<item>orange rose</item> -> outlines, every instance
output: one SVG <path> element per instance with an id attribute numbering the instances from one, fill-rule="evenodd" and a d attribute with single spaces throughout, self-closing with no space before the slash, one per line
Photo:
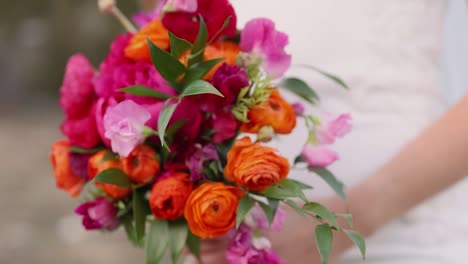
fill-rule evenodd
<path id="1" fill-rule="evenodd" d="M 160 165 L 157 156 L 156 152 L 150 147 L 145 145 L 140 145 L 135 148 L 129 155 L 129 156 L 122 160 L 123 168 L 124 171 L 133 182 L 140 184 L 146 183 L 152 180 L 155 175 L 159 173 L 160 169 Z"/>
<path id="2" fill-rule="evenodd" d="M 226 185 L 219 182 L 216 183 L 208 182 L 201 185 L 191 193 L 187 201 L 184 212 L 185 217 L 192 233 L 202 238 L 215 238 L 225 234 L 235 226 L 237 209 L 240 200 L 244 194 L 242 190 L 236 187 Z"/>
<path id="3" fill-rule="evenodd" d="M 278 90 L 274 89 L 268 100 L 260 107 L 250 109 L 248 115 L 249 123 L 243 123 L 240 128 L 242 132 L 249 133 L 256 133 L 264 126 L 269 126 L 273 127 L 274 131 L 279 134 L 290 134 L 296 125 L 296 115 L 292 106 L 282 98 Z"/>
<path id="4" fill-rule="evenodd" d="M 227 164 L 224 171 L 226 179 L 250 190 L 261 191 L 273 184 L 287 177 L 290 169 L 289 163 L 287 159 L 277 154 L 277 150 L 271 147 L 263 146 L 258 143 L 252 143 L 249 137 L 245 137 L 236 141 L 233 147 L 229 152 L 227 158 Z"/>
<path id="5" fill-rule="evenodd" d="M 75 175 L 71 167 L 70 161 L 69 142 L 64 140 L 59 140 L 52 145 L 51 149 L 50 158 L 53 168 L 56 181 L 56 186 L 61 189 L 67 191 L 71 197 L 75 197 L 79 195 L 85 183 L 85 179 Z"/>
<path id="6" fill-rule="evenodd" d="M 101 172 L 107 169 L 114 168 L 122 170 L 122 163 L 120 159 L 112 159 L 104 160 L 105 156 L 108 151 L 106 150 L 101 150 L 95 154 L 89 159 L 88 166 L 88 172 L 90 179 L 94 179 L 95 176 Z M 97 182 L 95 186 L 101 186 L 105 193 L 106 193 L 111 197 L 115 199 L 123 199 L 127 197 L 131 192 L 131 188 L 123 188 L 115 185 Z"/>
<path id="7" fill-rule="evenodd" d="M 191 182 L 188 173 L 176 172 L 174 174 L 167 178 L 162 179 L 156 182 L 153 187 L 151 193 L 149 200 L 150 206 L 154 216 L 159 219 L 175 220 L 181 217 L 184 213 L 184 208 L 188 198 L 194 187 L 193 183 Z"/>
<path id="8" fill-rule="evenodd" d="M 170 41 L 167 29 L 163 25 L 161 21 L 158 19 L 152 22 L 141 29 L 138 33 L 133 36 L 125 50 L 125 56 L 136 61 L 151 60 L 151 57 L 148 45 L 147 44 L 147 38 L 149 38 L 155 45 L 164 50 L 169 49 Z"/>

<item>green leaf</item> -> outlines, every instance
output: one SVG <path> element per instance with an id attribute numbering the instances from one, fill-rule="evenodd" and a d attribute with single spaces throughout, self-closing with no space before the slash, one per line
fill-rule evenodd
<path id="1" fill-rule="evenodd" d="M 119 90 L 119 91 L 138 96 L 142 96 L 155 98 L 165 100 L 172 97 L 171 96 L 171 95 L 166 94 L 142 85 L 137 85 L 128 87 L 120 89 Z"/>
<path id="2" fill-rule="evenodd" d="M 114 153 L 111 151 L 106 151 L 106 152 L 103 157 L 102 160 L 102 162 L 109 161 L 117 161 L 121 158 L 120 157 L 119 155 Z"/>
<path id="3" fill-rule="evenodd" d="M 227 17 L 222 26 L 209 41 L 209 43 L 215 42 L 213 41 L 216 40 L 225 28 L 230 24 L 232 16 L 228 16 L 230 17 Z"/>
<path id="4" fill-rule="evenodd" d="M 164 103 L 164 104 L 163 108 L 158 119 L 158 131 L 160 140 L 163 147 L 165 146 L 165 135 L 168 124 L 178 105 L 178 103 L 176 103 L 169 105 L 169 103 L 173 100 L 169 99 Z"/>
<path id="5" fill-rule="evenodd" d="M 291 181 L 298 185 L 301 189 L 305 190 L 310 189 L 314 189 L 314 187 L 310 185 L 303 183 L 303 182 L 292 179 L 289 179 L 289 181 Z"/>
<path id="6" fill-rule="evenodd" d="M 192 65 L 203 60 L 204 50 L 206 46 L 208 38 L 208 32 L 206 24 L 202 16 L 200 14 L 199 18 L 200 24 L 198 33 L 192 49 L 191 56 L 189 56 L 189 65 Z"/>
<path id="7" fill-rule="evenodd" d="M 169 222 L 169 235 L 170 239 L 169 242 L 169 246 L 171 250 L 171 255 L 172 261 L 173 263 L 177 263 L 177 261 L 181 254 L 187 239 L 188 233 L 188 227 L 185 221 L 181 220 L 176 220 L 178 221 L 173 221 Z"/>
<path id="8" fill-rule="evenodd" d="M 207 82 L 202 80 L 196 80 L 188 85 L 180 95 L 180 97 L 184 97 L 202 94 L 213 94 L 221 97 L 225 96 L 219 92 L 214 86 Z"/>
<path id="9" fill-rule="evenodd" d="M 304 158 L 300 155 L 298 156 L 294 159 L 294 165 L 297 165 L 299 163 L 304 163 L 306 162 Z"/>
<path id="10" fill-rule="evenodd" d="M 177 131 L 178 131 L 184 126 L 187 121 L 187 119 L 180 119 L 175 122 L 170 126 L 166 129 L 165 135 L 167 140 L 170 142 Z"/>
<path id="11" fill-rule="evenodd" d="M 69 146 L 69 151 L 73 153 L 80 154 L 93 154 L 99 152 L 101 150 L 106 149 L 103 147 L 97 147 L 92 149 L 88 149 L 76 146 Z"/>
<path id="12" fill-rule="evenodd" d="M 273 212 L 273 208 L 269 205 L 263 202 L 259 201 L 257 201 L 260 206 L 264 212 L 266 216 L 270 226 L 271 226 L 273 222 L 275 217 L 276 209 Z"/>
<path id="13" fill-rule="evenodd" d="M 299 185 L 294 181 L 288 179 L 284 179 L 278 182 L 278 183 L 280 187 L 290 192 L 295 194 L 298 197 L 304 201 L 307 201 L 307 199 L 305 195 L 301 186 Z"/>
<path id="14" fill-rule="evenodd" d="M 239 228 L 239 227 L 242 222 L 244 218 L 247 214 L 252 208 L 255 202 L 256 201 L 249 196 L 250 195 L 245 195 L 240 201 L 238 206 L 236 218 L 236 229 Z"/>
<path id="15" fill-rule="evenodd" d="M 293 197 L 297 197 L 295 194 L 287 190 L 273 186 L 271 186 L 264 190 L 262 194 L 267 197 L 270 198 L 282 200 Z"/>
<path id="16" fill-rule="evenodd" d="M 287 199 L 287 200 L 282 201 L 285 203 L 293 209 L 299 214 L 306 218 L 309 216 L 305 211 L 296 204 L 296 202 Z"/>
<path id="17" fill-rule="evenodd" d="M 365 259 L 366 253 L 366 246 L 364 238 L 358 233 L 352 230 L 350 230 L 344 229 L 343 231 L 353 242 L 359 249 L 363 258 L 364 259 Z"/>
<path id="18" fill-rule="evenodd" d="M 340 217 L 346 220 L 350 227 L 354 226 L 353 225 L 353 218 L 351 214 L 335 214 L 336 217 Z"/>
<path id="19" fill-rule="evenodd" d="M 313 202 L 308 202 L 310 203 L 306 203 L 303 207 L 303 209 L 313 213 L 315 215 L 327 221 L 337 228 L 339 229 L 340 228 L 336 220 L 336 218 L 334 214 L 321 204 Z"/>
<path id="20" fill-rule="evenodd" d="M 324 71 L 316 67 L 309 65 L 300 65 L 306 68 L 311 69 L 321 74 L 330 79 L 339 85 L 346 89 L 349 89 L 349 87 L 343 80 L 338 77 L 334 75 Z"/>
<path id="21" fill-rule="evenodd" d="M 124 227 L 127 237 L 127 238 L 133 245 L 138 246 L 142 246 L 142 240 L 138 240 L 136 236 L 136 233 L 135 228 L 133 224 L 133 219 L 131 215 L 128 215 L 122 218 L 122 223 Z"/>
<path id="22" fill-rule="evenodd" d="M 322 225 L 317 225 L 315 229 L 315 238 L 316 242 L 321 258 L 323 264 L 327 264 L 330 256 L 331 255 L 332 247 L 333 236 L 332 231 L 329 225 L 327 224 L 320 224 Z"/>
<path id="23" fill-rule="evenodd" d="M 346 196 L 344 192 L 344 184 L 340 181 L 328 170 L 324 168 L 310 168 L 310 170 L 314 172 L 318 175 L 336 192 L 342 199 L 347 200 Z"/>
<path id="24" fill-rule="evenodd" d="M 201 238 L 195 235 L 189 230 L 189 231 L 186 243 L 191 253 L 199 260 L 200 260 L 200 246 Z"/>
<path id="25" fill-rule="evenodd" d="M 170 44 L 171 54 L 176 58 L 180 58 L 184 53 L 188 51 L 192 48 L 192 44 L 185 40 L 177 37 L 173 34 L 170 31 L 169 33 L 170 40 Z"/>
<path id="26" fill-rule="evenodd" d="M 151 42 L 151 40 L 147 39 L 148 45 L 150 50 L 152 61 L 154 65 L 160 74 L 163 78 L 169 81 L 176 81 L 186 70 L 185 66 L 175 57 L 165 51 L 161 49 Z"/>
<path id="27" fill-rule="evenodd" d="M 205 61 L 204 61 L 197 63 L 193 65 L 188 69 L 187 73 L 184 78 L 184 82 L 186 83 L 190 83 L 197 80 L 203 79 L 205 76 L 211 69 L 224 60 L 224 58 L 219 58 L 211 60 Z"/>
<path id="28" fill-rule="evenodd" d="M 278 208 L 279 206 L 279 204 L 280 200 L 272 198 L 267 198 L 269 207 L 272 209 L 272 213 L 275 217 Z"/>
<path id="29" fill-rule="evenodd" d="M 144 203 L 147 203 L 142 194 L 135 189 L 133 191 L 133 199 L 132 203 L 133 207 L 133 214 L 135 225 L 136 236 L 137 240 L 139 240 L 143 238 L 145 234 L 146 216 L 146 211 L 144 207 Z"/>
<path id="30" fill-rule="evenodd" d="M 147 238 L 146 237 L 145 250 L 146 264 L 159 264 L 159 263 L 165 252 L 168 245 L 169 239 L 169 229 L 167 221 L 156 220 L 151 222 L 150 229 Z"/>
<path id="31" fill-rule="evenodd" d="M 95 183 L 99 182 L 108 184 L 115 185 L 122 188 L 127 188 L 131 186 L 131 182 L 127 175 L 121 170 L 119 169 L 114 168 L 110 168 L 103 171 L 98 174 L 93 180 Z"/>
<path id="32" fill-rule="evenodd" d="M 285 79 L 284 79 L 280 82 L 279 87 L 287 89 L 294 93 L 298 96 L 311 103 L 311 104 L 315 104 L 319 99 L 319 98 L 316 92 L 305 82 L 297 78 L 287 78 Z"/>

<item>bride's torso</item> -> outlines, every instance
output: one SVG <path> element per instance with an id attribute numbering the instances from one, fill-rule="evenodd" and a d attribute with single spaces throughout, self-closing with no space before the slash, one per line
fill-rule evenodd
<path id="1" fill-rule="evenodd" d="M 321 108 L 333 113 L 351 112 L 354 120 L 354 128 L 350 135 L 339 141 L 334 147 L 340 154 L 341 160 L 331 167 L 332 171 L 349 186 L 362 181 L 383 163 L 396 154 L 401 147 L 417 134 L 447 108 L 440 89 L 440 63 L 441 39 L 447 1 L 437 0 L 390 0 L 386 1 L 366 0 L 345 1 L 341 0 L 231 0 L 238 14 L 240 27 L 251 18 L 262 16 L 274 20 L 278 29 L 289 34 L 290 40 L 289 51 L 293 56 L 293 66 L 287 75 L 300 77 L 308 82 L 321 95 Z M 464 263 L 461 247 L 468 244 L 468 213 L 460 213 L 463 205 L 463 194 L 468 191 L 468 183 L 462 183 L 447 192 L 424 204 L 390 225 L 368 241 L 369 246 L 367 263 Z M 291 159 L 299 152 L 307 136 L 304 126 L 300 125 L 292 135 L 281 139 L 275 144 Z M 312 71 L 296 66 L 301 64 L 313 65 L 342 77 L 351 88 L 348 92 Z M 293 176 L 315 185 L 314 195 L 331 194 L 330 189 L 315 176 L 301 171 L 292 171 Z M 351 253 L 344 263 L 353 263 L 358 260 L 357 254 Z M 287 94 L 289 99 L 295 98 Z M 441 240 L 446 246 L 440 245 Z"/>

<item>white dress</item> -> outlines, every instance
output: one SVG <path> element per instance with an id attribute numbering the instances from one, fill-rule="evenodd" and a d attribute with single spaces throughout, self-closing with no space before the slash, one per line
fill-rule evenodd
<path id="1" fill-rule="evenodd" d="M 344 139 L 338 141 L 335 147 L 342 159 L 330 168 L 349 187 L 363 180 L 399 151 L 401 147 L 416 135 L 447 108 L 440 89 L 440 55 L 442 39 L 442 31 L 447 2 L 443 0 L 294 0 L 231 0 L 236 8 L 241 26 L 249 19 L 261 16 L 273 19 L 279 29 L 288 33 L 290 37 L 289 51 L 293 56 L 293 64 L 310 64 L 336 74 L 344 79 L 351 86 L 351 91 L 346 91 L 324 78 L 310 71 L 293 66 L 288 75 L 301 77 L 318 91 L 325 109 L 331 113 L 351 112 L 354 120 L 354 130 Z M 367 240 L 368 252 L 365 264 L 397 264 L 468 263 L 468 209 L 466 202 L 468 195 L 468 182 L 464 181 L 447 191 L 428 201 L 391 223 Z M 299 152 L 307 136 L 305 128 L 300 126 L 291 136 L 285 137 L 276 145 L 291 159 Z M 292 171 L 293 176 L 315 185 L 314 195 L 328 195 L 332 191 L 316 176 L 300 171 Z M 357 250 L 351 250 L 342 258 L 342 263 L 363 263 Z"/>

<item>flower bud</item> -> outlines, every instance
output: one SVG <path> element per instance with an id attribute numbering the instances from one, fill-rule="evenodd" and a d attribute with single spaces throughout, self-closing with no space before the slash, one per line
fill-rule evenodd
<path id="1" fill-rule="evenodd" d="M 266 143 L 272 140 L 275 134 L 274 130 L 272 126 L 263 126 L 257 133 L 257 141 L 260 142 Z"/>
<path id="2" fill-rule="evenodd" d="M 116 5 L 115 0 L 98 0 L 98 6 L 100 11 L 106 14 L 110 14 L 115 6 Z"/>

